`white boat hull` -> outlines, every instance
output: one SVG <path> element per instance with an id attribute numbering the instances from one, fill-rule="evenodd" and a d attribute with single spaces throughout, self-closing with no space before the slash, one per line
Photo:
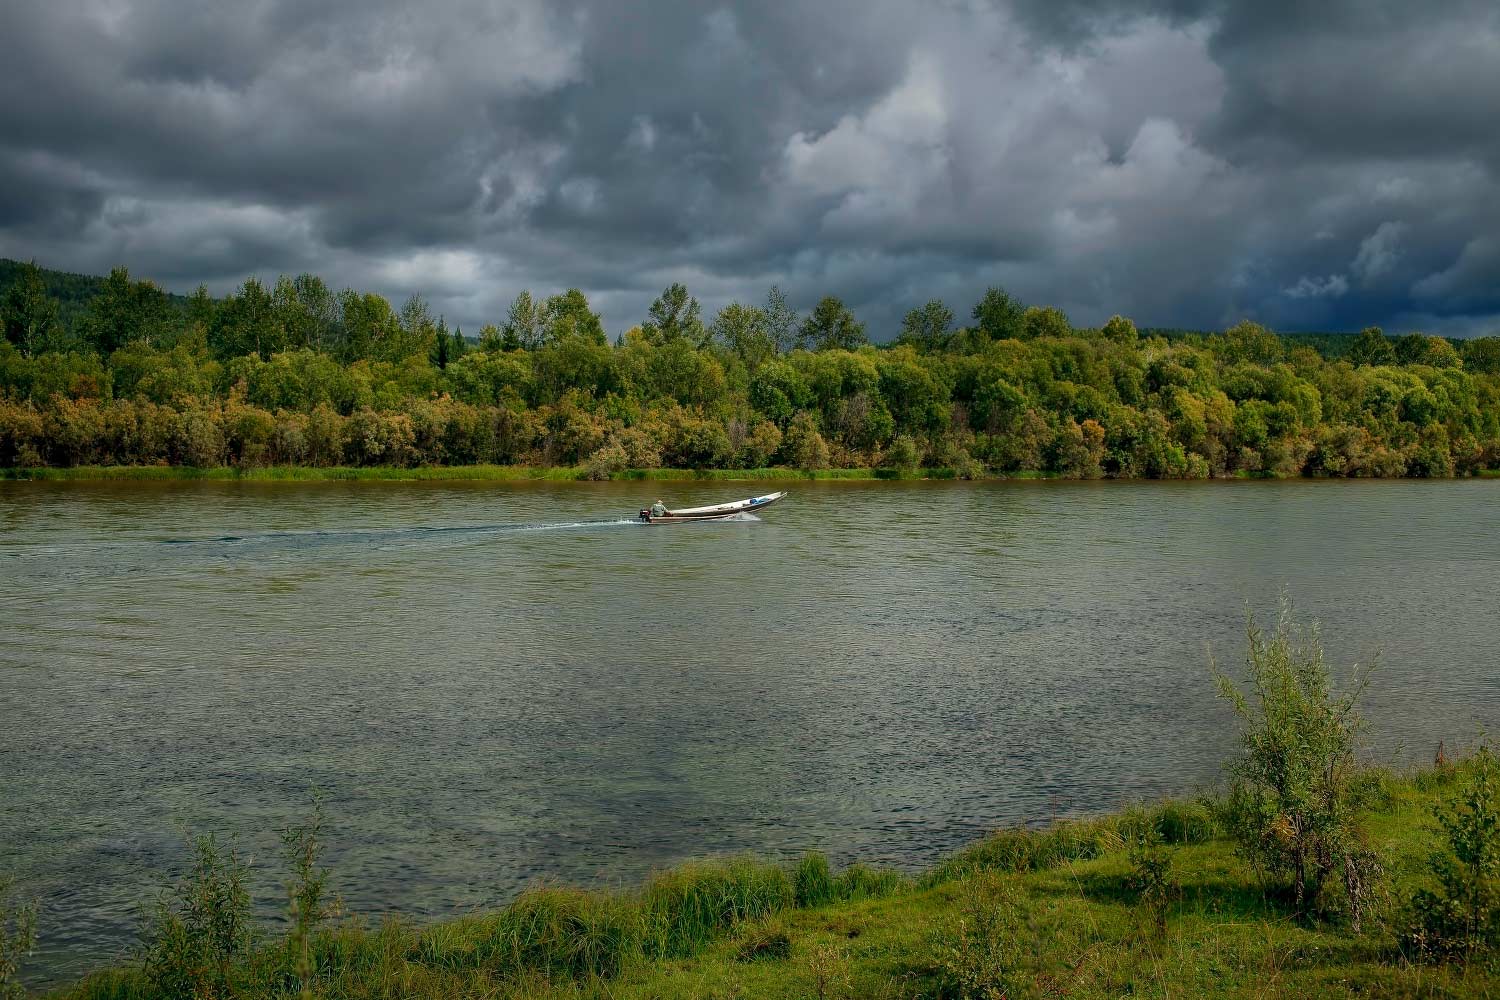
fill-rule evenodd
<path id="1" fill-rule="evenodd" d="M 756 512 L 787 496 L 786 490 L 774 493 L 724 504 L 672 510 L 668 510 L 664 515 L 652 516 L 648 510 L 643 510 L 639 516 L 642 521 L 653 524 L 726 519 L 740 514 Z"/>

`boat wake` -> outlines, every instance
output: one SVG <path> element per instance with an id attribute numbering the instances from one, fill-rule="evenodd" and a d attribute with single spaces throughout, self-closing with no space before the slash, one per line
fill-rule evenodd
<path id="1" fill-rule="evenodd" d="M 416 542 L 537 532 L 596 529 L 635 526 L 641 523 L 632 517 L 606 520 L 466 525 L 417 526 L 393 528 L 315 529 L 251 532 L 190 537 L 103 539 L 27 545 L 0 546 L 0 559 L 44 559 L 69 553 L 97 552 L 123 555 L 132 551 L 142 552 L 165 547 L 188 551 L 235 550 L 254 547 L 307 546 L 374 543 L 378 546 Z"/>
<path id="2" fill-rule="evenodd" d="M 159 540 L 159 544 L 185 546 L 201 546 L 289 542 L 393 542 L 547 531 L 595 529 L 635 525 L 640 522 L 632 518 L 606 520 L 472 525 L 422 526 L 391 528 L 280 531 L 248 534 Z"/>
<path id="3" fill-rule="evenodd" d="M 539 533 L 560 532 L 585 533 L 608 529 L 648 526 L 637 518 L 403 527 L 262 531 L 187 537 L 100 539 L 41 544 L 0 545 L 0 576 L 14 569 L 34 580 L 77 577 L 83 578 L 183 571 L 204 561 L 238 563 L 246 560 L 301 561 L 320 551 L 359 550 L 378 552 L 416 551 L 482 544 L 488 539 L 517 538 Z M 698 525 L 759 522 L 761 518 L 746 512 L 702 522 Z"/>

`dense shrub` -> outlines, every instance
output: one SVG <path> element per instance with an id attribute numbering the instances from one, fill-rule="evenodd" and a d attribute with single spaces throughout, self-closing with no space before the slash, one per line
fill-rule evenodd
<path id="1" fill-rule="evenodd" d="M 1301 916 L 1330 908 L 1323 891 L 1331 878 L 1343 877 L 1351 918 L 1357 926 L 1374 863 L 1367 851 L 1356 820 L 1360 771 L 1355 748 L 1361 724 L 1356 705 L 1364 683 L 1358 673 L 1347 692 L 1334 690 L 1317 631 L 1293 623 L 1289 602 L 1284 600 L 1274 633 L 1265 635 L 1252 620 L 1247 627 L 1247 670 L 1251 693 L 1243 693 L 1227 675 L 1217 674 L 1222 695 L 1230 702 L 1239 721 L 1243 754 L 1230 765 L 1230 792 L 1225 804 L 1226 824 L 1242 855 L 1276 884 L 1289 888 L 1294 912 Z"/>
<path id="2" fill-rule="evenodd" d="M 1419 959 L 1469 962 L 1500 947 L 1500 768 L 1491 749 L 1484 747 L 1461 767 L 1462 774 L 1449 796 L 1434 810 L 1442 844 L 1429 861 L 1435 887 L 1418 890 L 1411 902 L 1405 941 L 1410 954 Z"/>
<path id="3" fill-rule="evenodd" d="M 233 850 L 220 847 L 211 836 L 196 841 L 192 866 L 188 875 L 158 901 L 144 930 L 143 966 L 154 996 L 179 1000 L 231 996 L 238 992 L 235 982 L 242 962 L 249 956 L 254 940 L 246 866 Z"/>
<path id="4" fill-rule="evenodd" d="M 955 1000 L 999 1000 L 1018 995 L 1028 987 L 1028 978 L 1022 970 L 1026 933 L 1013 887 L 995 872 L 980 871 L 970 875 L 959 884 L 959 914 L 948 927 L 938 932 L 933 941 L 939 996 Z"/>
<path id="5" fill-rule="evenodd" d="M 830 451 L 812 415 L 804 411 L 793 419 L 783 439 L 782 452 L 783 459 L 793 467 L 806 470 L 825 468 L 830 464 Z"/>
<path id="6" fill-rule="evenodd" d="M 13 902 L 10 896 L 11 883 L 7 877 L 0 877 L 0 1000 L 24 1000 L 27 994 L 18 977 L 21 960 L 32 952 L 36 942 L 36 910 L 34 904 Z"/>

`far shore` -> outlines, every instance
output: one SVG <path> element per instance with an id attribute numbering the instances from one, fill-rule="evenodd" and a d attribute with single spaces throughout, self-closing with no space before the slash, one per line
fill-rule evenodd
<path id="1" fill-rule="evenodd" d="M 0 479 L 61 481 L 88 480 L 393 481 L 588 481 L 588 470 L 582 466 L 516 466 L 482 465 L 398 467 L 392 466 L 268 466 L 264 467 L 110 466 L 42 467 L 0 469 Z M 795 481 L 952 480 L 960 477 L 954 469 L 906 470 L 871 468 L 805 470 L 783 467 L 752 469 L 682 469 L 674 468 L 628 469 L 610 473 L 610 481 Z M 989 479 L 1055 479 L 1060 477 L 1045 471 L 983 477 Z"/>
<path id="2" fill-rule="evenodd" d="M 0 468 L 0 481 L 174 481 L 189 480 L 278 482 L 363 481 L 541 481 L 562 482 L 587 481 L 591 477 L 584 466 L 516 466 L 482 465 L 397 467 L 393 466 L 270 466 L 245 468 L 233 466 L 202 467 L 155 465 Z M 869 467 L 802 470 L 783 466 L 752 469 L 695 469 L 663 468 L 619 470 L 608 475 L 611 481 L 818 481 L 837 482 L 952 480 L 962 478 L 956 469 L 942 468 L 907 470 Z M 1021 471 L 1009 473 L 988 473 L 974 478 L 986 481 L 1026 481 L 1067 479 L 1055 473 L 1040 471 Z M 1472 478 L 1500 479 L 1500 469 L 1477 471 Z M 1278 478 L 1267 475 L 1241 474 L 1224 478 L 1236 480 Z M 1151 481 L 1136 477 L 1105 477 L 1135 481 Z"/>

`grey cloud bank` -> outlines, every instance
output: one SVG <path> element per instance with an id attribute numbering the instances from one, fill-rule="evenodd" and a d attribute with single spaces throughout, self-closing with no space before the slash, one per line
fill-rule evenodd
<path id="1" fill-rule="evenodd" d="M 15 0 L 1 7 L 0 254 L 91 273 L 122 263 L 179 291 L 202 282 L 223 293 L 251 274 L 308 271 L 398 300 L 415 291 L 468 331 L 499 318 L 516 291 L 583 287 L 614 332 L 638 321 L 661 286 L 680 279 L 711 309 L 779 283 L 803 309 L 824 293 L 841 295 L 883 340 L 907 308 L 941 296 L 962 316 L 990 283 L 1093 324 L 1119 311 L 1146 325 L 1216 327 L 1249 317 L 1283 329 L 1416 328 L 1458 335 L 1500 331 L 1500 4 L 1474 2 L 1031 2 L 607 3 L 458 0 L 428 5 L 281 0 L 213 5 L 164 0 Z"/>

